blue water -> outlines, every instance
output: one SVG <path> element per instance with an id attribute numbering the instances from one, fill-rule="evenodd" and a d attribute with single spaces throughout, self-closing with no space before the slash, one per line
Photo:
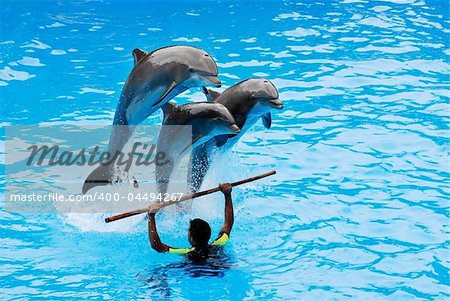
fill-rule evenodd
<path id="1" fill-rule="evenodd" d="M 272 178 L 234 190 L 236 217 L 231 242 L 226 246 L 224 260 L 204 267 L 190 266 L 180 257 L 154 253 L 149 247 L 145 222 L 138 218 L 118 225 L 102 223 L 102 215 L 52 214 L 21 214 L 5 211 L 3 196 L 0 208 L 0 300 L 51 299 L 135 299 L 330 300 L 442 300 L 449 298 L 449 183 L 448 131 L 449 117 L 449 6 L 447 1 L 397 0 L 375 1 L 342 1 L 262 2 L 183 2 L 69 1 L 1 1 L 0 121 L 2 125 L 110 124 L 123 85 L 132 67 L 131 50 L 138 47 L 148 51 L 170 44 L 195 45 L 208 51 L 218 62 L 220 76 L 225 87 L 250 77 L 267 77 L 278 87 L 285 109 L 273 115 L 272 129 L 267 130 L 259 123 L 236 145 L 233 152 L 211 172 L 205 185 L 215 185 L 219 179 L 235 180 L 274 169 L 279 173 Z M 186 230 L 190 216 L 162 214 L 158 218 L 163 241 L 178 246 L 187 246 Z M 210 221 L 215 232 L 220 228 L 222 204 L 219 196 L 213 196 L 207 206 L 193 211 Z M 176 98 L 179 103 L 203 100 L 200 89 L 193 89 Z M 148 119 L 147 124 L 159 123 L 162 116 L 158 113 Z"/>

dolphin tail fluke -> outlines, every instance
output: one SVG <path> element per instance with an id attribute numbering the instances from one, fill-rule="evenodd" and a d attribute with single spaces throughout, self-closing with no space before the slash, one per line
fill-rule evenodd
<path id="1" fill-rule="evenodd" d="M 113 181 L 113 177 L 114 175 L 109 165 L 101 165 L 89 174 L 83 185 L 82 189 L 82 193 L 85 194 L 91 189 L 98 186 L 105 186 L 111 184 Z"/>

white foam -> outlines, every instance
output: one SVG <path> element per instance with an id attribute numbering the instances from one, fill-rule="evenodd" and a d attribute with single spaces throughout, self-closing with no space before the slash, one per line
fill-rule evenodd
<path id="1" fill-rule="evenodd" d="M 168 207 L 158 213 L 158 223 L 161 229 L 168 231 L 175 231 L 179 226 L 180 220 L 186 218 L 202 218 L 206 220 L 223 219 L 224 199 L 222 193 L 218 192 L 192 201 L 192 209 L 189 213 L 180 215 L 180 210 L 175 206 Z M 113 213 L 62 213 L 61 218 L 65 223 L 74 227 L 83 232 L 117 232 L 126 233 L 140 231 L 145 220 L 145 214 L 138 215 L 109 223 L 105 223 L 104 219 L 109 216 L 113 215 Z M 237 154 L 228 150 L 217 155 L 207 174 L 200 190 L 217 187 L 219 183 L 233 182 L 250 176 L 244 170 Z M 109 192 L 121 191 L 123 194 L 127 187 L 121 187 L 116 185 L 105 188 Z M 156 187 L 150 186 L 146 186 L 148 191 L 155 191 Z M 130 205 L 138 206 L 135 208 L 130 207 L 129 210 L 135 209 L 140 206 L 130 203 Z M 115 212 L 119 208 L 123 211 L 123 207 L 112 208 Z M 175 185 L 178 190 L 183 188 L 179 185 Z M 169 185 L 168 193 L 171 193 L 171 186 Z M 100 188 L 95 188 L 104 191 L 105 187 Z M 189 201 L 185 203 L 190 208 Z M 61 206 L 60 211 L 65 209 Z M 234 196 L 238 195 L 235 192 Z"/>
<path id="2" fill-rule="evenodd" d="M 68 213 L 63 216 L 63 220 L 68 224 L 77 228 L 83 232 L 93 232 L 91 231 L 100 232 L 132 232 L 136 231 L 136 226 L 144 220 L 146 214 L 138 215 L 109 223 L 105 223 L 103 220 L 111 214 L 97 213 Z"/>

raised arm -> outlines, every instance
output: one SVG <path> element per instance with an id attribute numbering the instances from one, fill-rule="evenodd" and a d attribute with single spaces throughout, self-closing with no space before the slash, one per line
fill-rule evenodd
<path id="1" fill-rule="evenodd" d="M 156 207 L 151 206 L 149 210 L 148 219 L 148 233 L 151 246 L 154 250 L 161 253 L 170 251 L 169 250 L 169 246 L 161 242 L 160 238 L 157 231 L 156 226 L 155 216 L 157 211 L 159 208 L 156 209 Z"/>
<path id="2" fill-rule="evenodd" d="M 229 237 L 234 221 L 234 214 L 232 200 L 231 194 L 232 188 L 231 184 L 227 183 L 220 185 L 221 190 L 225 197 L 224 221 L 224 223 L 221 229 L 221 232 L 226 233 Z"/>

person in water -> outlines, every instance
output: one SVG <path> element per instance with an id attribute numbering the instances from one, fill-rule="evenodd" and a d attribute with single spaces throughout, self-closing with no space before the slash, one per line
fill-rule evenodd
<path id="1" fill-rule="evenodd" d="M 190 221 L 190 226 L 188 230 L 188 240 L 192 247 L 190 248 L 173 248 L 164 243 L 162 243 L 158 234 L 156 227 L 155 215 L 160 208 L 157 204 L 150 206 L 148 216 L 148 231 L 151 247 L 158 252 L 162 253 L 166 252 L 180 254 L 186 254 L 189 259 L 196 261 L 207 259 L 213 248 L 225 245 L 229 239 L 234 221 L 234 215 L 231 195 L 232 187 L 230 183 L 220 184 L 221 190 L 225 197 L 224 223 L 217 238 L 209 245 L 209 241 L 211 237 L 211 229 L 209 225 L 206 221 L 197 218 Z"/>

